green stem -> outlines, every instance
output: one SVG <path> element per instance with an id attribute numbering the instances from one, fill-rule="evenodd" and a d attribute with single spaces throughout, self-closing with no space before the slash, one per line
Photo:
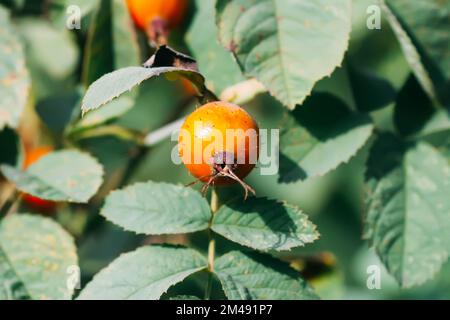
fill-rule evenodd
<path id="1" fill-rule="evenodd" d="M 107 136 L 113 136 L 126 141 L 132 141 L 138 145 L 142 145 L 144 137 L 141 133 L 115 125 L 107 125 L 103 126 L 96 126 L 89 128 L 76 128 L 68 132 L 67 137 L 71 142 L 75 142 L 86 139 Z"/>
<path id="2" fill-rule="evenodd" d="M 217 193 L 215 189 L 216 188 L 212 188 L 211 199 L 211 203 L 210 203 L 212 214 L 210 222 L 210 226 L 208 231 L 209 235 L 208 254 L 208 279 L 206 288 L 205 293 L 205 300 L 209 300 L 211 296 L 212 287 L 213 279 L 214 264 L 215 254 L 215 240 L 213 232 L 211 229 L 211 225 L 214 215 L 218 209 L 219 201 Z"/>

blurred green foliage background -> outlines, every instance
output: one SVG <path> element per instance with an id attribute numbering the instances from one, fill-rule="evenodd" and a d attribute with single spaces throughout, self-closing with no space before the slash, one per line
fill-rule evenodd
<path id="1" fill-rule="evenodd" d="M 203 234 L 195 234 L 191 237 L 144 237 L 123 231 L 103 219 L 98 213 L 104 195 L 121 185 L 148 180 L 187 183 L 193 180 L 183 166 L 173 164 L 170 158 L 175 141 L 165 140 L 150 148 L 144 148 L 113 134 L 86 136 L 72 140 L 67 134 L 68 127 L 80 116 L 80 100 L 87 85 L 102 74 L 118 68 L 117 64 L 131 62 L 111 59 L 119 46 L 126 57 L 134 54 L 126 43 L 112 42 L 107 28 L 97 27 L 97 38 L 92 39 L 92 26 L 95 21 L 94 1 L 0 0 L 10 13 L 25 51 L 27 67 L 31 77 L 32 89 L 19 132 L 23 143 L 32 145 L 77 146 L 92 153 L 105 167 L 106 177 L 100 193 L 87 205 L 62 205 L 55 218 L 75 236 L 77 241 L 83 284 L 121 253 L 133 249 L 142 243 L 167 241 L 176 243 L 188 241 L 201 250 L 206 251 L 206 240 Z M 302 208 L 318 227 L 322 237 L 315 244 L 280 255 L 285 259 L 296 262 L 301 269 L 311 264 L 310 280 L 324 298 L 341 299 L 394 299 L 401 298 L 424 299 L 450 299 L 450 265 L 445 266 L 436 279 L 416 288 L 401 291 L 362 237 L 364 177 L 365 163 L 370 146 L 370 142 L 349 161 L 325 176 L 288 184 L 279 183 L 276 176 L 261 176 L 256 169 L 246 181 L 254 187 L 258 195 L 285 200 Z M 374 96 L 367 99 L 379 98 L 385 107 L 370 113 L 378 127 L 393 132 L 393 108 L 396 95 L 410 76 L 411 72 L 397 40 L 387 22 L 383 21 L 381 30 L 369 30 L 366 26 L 366 7 L 374 2 L 370 0 L 355 0 L 353 10 L 353 26 L 349 48 L 342 68 L 336 69 L 332 76 L 320 81 L 314 88 L 314 92 L 331 92 L 355 109 L 355 97 L 352 91 L 352 73 L 361 73 L 382 79 L 384 97 Z M 144 135 L 194 110 L 196 103 L 179 82 L 158 78 L 147 82 L 129 95 L 137 95 L 134 106 L 118 118 L 108 120 L 107 125 L 124 127 L 137 134 Z M 171 34 L 170 43 L 173 48 L 196 57 L 202 54 L 201 41 L 208 28 L 209 19 L 201 19 L 202 28 L 195 27 L 198 10 L 195 3 L 191 1 L 188 15 L 181 26 Z M 278 128 L 286 108 L 268 94 L 259 95 L 244 107 L 256 118 L 261 128 Z M 15 133 L 6 128 L 0 133 L 1 161 L 11 163 L 17 162 L 21 152 L 17 146 Z M 63 9 L 66 2 L 82 4 L 83 16 L 81 30 L 68 30 L 65 26 L 66 13 Z M 378 265 L 383 270 L 380 290 L 369 290 L 366 285 L 369 265 Z M 169 293 L 200 290 L 204 275 L 200 274 L 186 283 L 170 289 Z M 143 63 L 152 53 L 142 33 L 137 34 L 140 51 L 135 64 Z M 226 70 L 217 70 L 217 77 L 224 77 L 223 83 L 235 83 L 240 79 L 230 79 Z M 239 191 L 239 187 L 229 187 L 224 192 L 225 196 Z M 219 78 L 217 92 L 225 88 Z M 214 54 L 215 47 L 211 45 L 208 49 L 208 54 Z M 215 296 L 222 297 L 217 285 Z M 314 261 L 319 261 L 320 268 L 315 267 Z M 89 64 L 95 65 L 86 72 Z"/>

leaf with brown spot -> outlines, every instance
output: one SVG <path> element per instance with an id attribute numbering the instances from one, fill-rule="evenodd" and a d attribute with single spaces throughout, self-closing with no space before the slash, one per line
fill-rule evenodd
<path id="1" fill-rule="evenodd" d="M 0 166 L 1 170 L 5 177 L 15 184 L 19 190 L 25 192 L 42 199 L 57 201 L 64 201 L 80 203 L 86 202 L 96 193 L 102 182 L 103 169 L 96 159 L 85 153 L 75 150 L 64 150 L 51 153 L 43 157 L 23 171 L 12 166 L 6 165 Z"/>
<path id="2" fill-rule="evenodd" d="M 78 267 L 78 262 L 75 245 L 71 236 L 56 223 L 50 219 L 28 214 L 14 214 L 3 219 L 0 224 L 0 300 L 15 299 L 58 299 L 71 299 L 74 289 L 67 286 L 68 274 L 68 267 Z"/>
<path id="3" fill-rule="evenodd" d="M 19 41 L 19 37 L 10 21 L 8 12 L 2 7 L 0 7 L 0 71 L 1 69 L 0 78 L 0 131 L 6 126 L 16 128 L 19 122 L 23 110 L 27 101 L 30 82 L 28 72 L 25 66 L 25 60 L 23 50 Z"/>

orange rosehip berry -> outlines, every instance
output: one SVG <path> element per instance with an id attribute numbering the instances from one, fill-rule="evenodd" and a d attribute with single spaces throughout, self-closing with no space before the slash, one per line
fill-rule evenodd
<path id="1" fill-rule="evenodd" d="M 196 110 L 187 117 L 181 128 L 178 143 L 179 154 L 184 164 L 190 173 L 200 181 L 205 183 L 202 189 L 203 194 L 210 185 L 224 185 L 239 182 L 244 188 L 246 197 L 249 191 L 254 193 L 253 189 L 242 181 L 252 170 L 257 162 L 259 150 L 259 137 L 257 124 L 247 112 L 239 106 L 225 102 L 219 101 L 205 104 Z"/>
<path id="2" fill-rule="evenodd" d="M 164 20 L 169 28 L 173 28 L 180 24 L 186 12 L 188 3 L 187 0 L 127 0 L 127 4 L 132 17 L 136 25 L 146 32 L 154 19 L 160 19 Z"/>

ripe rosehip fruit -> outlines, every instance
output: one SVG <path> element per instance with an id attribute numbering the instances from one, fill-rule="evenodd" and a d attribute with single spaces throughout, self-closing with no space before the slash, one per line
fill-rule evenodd
<path id="1" fill-rule="evenodd" d="M 210 185 L 224 185 L 239 182 L 245 190 L 245 198 L 249 191 L 254 193 L 253 189 L 242 181 L 254 167 L 258 159 L 259 141 L 258 126 L 251 116 L 239 106 L 225 102 L 219 101 L 205 104 L 196 110 L 187 117 L 181 128 L 178 143 L 179 154 L 184 164 L 189 171 L 197 180 L 205 183 L 202 189 L 203 195 Z"/>
<path id="2" fill-rule="evenodd" d="M 27 194 L 23 194 L 22 197 L 23 202 L 30 208 L 38 212 L 50 214 L 54 211 L 56 207 L 56 203 L 52 201 L 41 199 L 37 197 Z M 25 169 L 45 155 L 53 151 L 53 148 L 48 146 L 42 146 L 44 147 L 39 147 L 29 150 L 31 151 L 26 152 L 23 167 Z"/>
<path id="3" fill-rule="evenodd" d="M 127 0 L 127 4 L 132 17 L 136 25 L 142 30 L 147 31 L 154 19 L 161 19 L 166 23 L 168 28 L 175 28 L 182 20 L 187 8 L 188 0 Z"/>

